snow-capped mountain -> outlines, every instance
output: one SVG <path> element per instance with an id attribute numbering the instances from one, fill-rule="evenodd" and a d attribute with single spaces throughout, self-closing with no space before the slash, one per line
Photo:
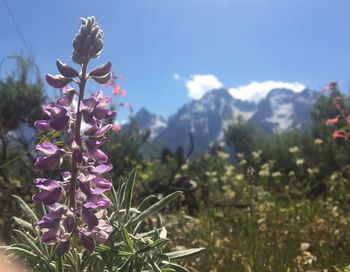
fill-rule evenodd
<path id="1" fill-rule="evenodd" d="M 229 124 L 239 118 L 244 121 L 250 121 L 259 125 L 268 131 L 276 133 L 282 131 L 293 128 L 300 129 L 307 125 L 310 111 L 315 101 L 316 97 L 315 93 L 308 89 L 298 93 L 288 89 L 274 89 L 269 92 L 266 97 L 257 103 L 244 101 L 235 98 L 229 93 L 227 89 L 219 89 L 207 93 L 205 96 L 198 100 L 194 100 L 184 105 L 173 115 L 167 121 L 159 116 L 152 114 L 145 109 L 142 109 L 134 116 L 141 130 L 151 129 L 151 139 L 157 142 L 172 149 L 181 146 L 188 148 L 190 144 L 190 140 L 189 133 L 193 133 L 196 151 L 205 150 L 212 142 L 224 140 L 224 133 Z"/>
<path id="2" fill-rule="evenodd" d="M 300 93 L 296 93 L 288 89 L 272 89 L 265 98 L 257 104 L 257 109 L 251 120 L 253 122 L 259 125 L 269 132 L 281 132 L 291 128 L 300 129 L 304 128 L 308 124 L 310 116 L 310 111 L 316 99 L 316 93 L 308 89 L 306 89 Z"/>
<path id="3" fill-rule="evenodd" d="M 193 132 L 194 141 L 196 146 L 196 150 L 202 150 L 208 147 L 212 141 L 223 139 L 224 131 L 227 126 L 226 120 L 237 118 L 241 115 L 245 120 L 249 120 L 254 113 L 255 109 L 255 105 L 252 103 L 240 101 L 233 98 L 226 89 L 221 89 L 207 93 L 204 97 L 199 100 L 195 100 L 181 107 L 178 112 L 169 118 L 167 128 L 162 131 L 155 139 L 157 141 L 165 145 L 170 148 L 175 148 L 180 144 L 187 148 L 190 144 L 189 132 Z"/>

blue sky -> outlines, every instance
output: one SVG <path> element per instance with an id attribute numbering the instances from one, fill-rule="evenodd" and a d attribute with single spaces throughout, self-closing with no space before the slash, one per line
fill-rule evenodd
<path id="1" fill-rule="evenodd" d="M 7 0 L 26 41 L 33 51 L 42 74 L 49 73 L 56 74 L 55 60 L 58 56 L 62 61 L 70 63 L 71 42 L 80 25 L 79 18 L 94 15 L 100 23 L 105 33 L 105 49 L 101 58 L 94 62 L 97 65 L 109 59 L 113 62 L 114 69 L 128 78 L 119 84 L 128 92 L 122 100 L 133 104 L 136 110 L 143 106 L 166 117 L 175 112 L 182 104 L 191 100 L 188 89 L 202 80 L 207 80 L 209 85 L 235 88 L 247 85 L 254 81 L 260 82 L 269 81 L 298 82 L 310 88 L 319 89 L 332 80 L 337 80 L 346 92 L 350 86 L 350 28 L 349 23 L 350 1 L 346 0 L 212 0 L 114 0 L 94 1 L 90 0 L 30 1 Z M 0 58 L 25 49 L 18 35 L 2 0 L 0 0 L 0 23 L 1 35 Z M 7 71 L 1 69 L 3 76 Z"/>

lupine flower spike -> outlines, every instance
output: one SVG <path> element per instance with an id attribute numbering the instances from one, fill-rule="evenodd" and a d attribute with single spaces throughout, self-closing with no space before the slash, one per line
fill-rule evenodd
<path id="1" fill-rule="evenodd" d="M 41 241 L 46 244 L 59 243 L 56 252 L 59 256 L 69 251 L 72 235 L 78 235 L 83 246 L 89 251 L 93 251 L 96 243 L 104 243 L 113 229 L 107 219 L 107 209 L 111 204 L 110 200 L 103 194 L 112 188 L 111 182 L 104 178 L 103 174 L 111 170 L 112 166 L 108 164 L 108 157 L 100 148 L 108 139 L 105 135 L 114 127 L 109 120 L 115 118 L 116 112 L 107 108 L 112 98 L 104 96 L 103 91 L 97 91 L 85 99 L 84 92 L 87 81 L 91 79 L 100 84 L 105 84 L 111 80 L 111 68 L 112 64 L 110 61 L 88 72 L 88 65 L 91 59 L 96 58 L 101 54 L 103 47 L 103 33 L 94 18 L 81 19 L 82 25 L 79 32 L 74 38 L 72 58 L 73 62 L 80 66 L 80 72 L 58 60 L 56 64 L 60 75 L 46 75 L 46 81 L 51 87 L 61 89 L 62 95 L 56 102 L 43 105 L 42 109 L 46 115 L 46 119 L 35 121 L 35 128 L 44 131 L 60 131 L 64 133 L 65 145 L 61 147 L 53 142 L 45 141 L 36 146 L 36 150 L 43 154 L 36 161 L 35 166 L 42 170 L 51 170 L 60 168 L 64 160 L 69 160 L 70 169 L 61 169 L 61 180 L 54 180 L 43 177 L 36 179 L 36 186 L 41 191 L 33 196 L 33 201 L 48 205 L 48 213 L 36 224 L 42 231 Z M 71 107 L 73 100 L 77 100 L 77 108 L 75 112 Z M 81 122 L 86 122 L 88 129 L 81 131 Z M 78 92 L 68 84 L 77 84 Z"/>

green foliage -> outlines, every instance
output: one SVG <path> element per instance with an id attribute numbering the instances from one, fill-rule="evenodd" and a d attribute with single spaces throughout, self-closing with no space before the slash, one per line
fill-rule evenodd
<path id="1" fill-rule="evenodd" d="M 188 271 L 186 268 L 173 262 L 201 253 L 204 248 L 200 248 L 171 252 L 163 252 L 164 245 L 168 244 L 167 231 L 162 224 L 159 212 L 167 205 L 179 197 L 182 192 L 176 192 L 152 204 L 145 200 L 138 208 L 131 207 L 134 184 L 136 180 L 136 172 L 134 169 L 127 179 L 121 179 L 117 190 L 112 190 L 112 213 L 109 219 L 114 228 L 106 243 L 97 247 L 94 253 L 82 252 L 79 247 L 73 246 L 68 253 L 58 259 L 55 254 L 56 245 L 44 245 L 40 240 L 40 231 L 34 226 L 37 219 L 35 212 L 19 197 L 14 196 L 25 215 L 25 219 L 14 218 L 19 228 L 14 231 L 14 243 L 9 246 L 2 247 L 6 252 L 24 260 L 26 266 L 34 271 L 101 271 L 109 272 L 114 271 Z M 155 227 L 145 226 L 145 219 L 156 217 Z"/>
<path id="2" fill-rule="evenodd" d="M 33 58 L 25 58 L 20 55 L 15 55 L 10 57 L 16 61 L 16 70 L 4 79 L 0 80 L 0 107 L 1 111 L 0 118 L 0 127 L 2 133 L 18 128 L 23 123 L 32 125 L 35 120 L 39 119 L 42 115 L 41 106 L 45 99 L 46 98 L 43 91 L 43 83 L 40 78 L 35 66 Z"/>
<path id="3" fill-rule="evenodd" d="M 21 135 L 17 133 L 14 138 L 14 131 L 20 127 L 25 127 L 28 131 L 33 128 L 34 121 L 42 115 L 41 106 L 46 99 L 43 85 L 36 67 L 33 58 L 26 58 L 20 55 L 15 55 L 9 58 L 14 60 L 16 65 L 14 71 L 5 77 L 0 79 L 0 205 L 2 208 L 2 215 L 0 219 L 0 232 L 3 239 L 8 240 L 8 229 L 10 229 L 10 217 L 17 214 L 15 206 L 10 196 L 14 194 L 23 196 L 26 200 L 30 200 L 31 191 L 34 186 L 33 178 L 34 174 L 33 164 L 35 159 L 31 152 L 33 147 L 34 139 L 30 139 L 29 135 Z M 6 235 L 2 234 L 5 230 Z"/>

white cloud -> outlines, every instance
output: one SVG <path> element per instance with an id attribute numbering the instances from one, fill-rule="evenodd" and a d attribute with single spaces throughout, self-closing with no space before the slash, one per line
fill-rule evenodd
<path id="1" fill-rule="evenodd" d="M 177 73 L 174 73 L 173 75 L 173 79 L 177 81 L 181 80 L 181 76 Z"/>
<path id="2" fill-rule="evenodd" d="M 302 84 L 297 82 L 291 83 L 284 82 L 278 81 L 272 81 L 258 82 L 254 81 L 249 84 L 244 86 L 240 86 L 233 88 L 229 88 L 229 91 L 232 96 L 238 99 L 246 101 L 258 102 L 262 99 L 266 97 L 270 90 L 277 88 L 286 88 L 291 90 L 295 92 L 302 92 L 306 87 Z"/>
<path id="3" fill-rule="evenodd" d="M 203 97 L 206 93 L 213 90 L 218 89 L 223 87 L 223 84 L 213 75 L 208 74 L 206 75 L 194 75 L 190 77 L 192 78 L 185 83 L 188 90 L 188 93 L 191 98 L 195 99 L 199 99 Z"/>

